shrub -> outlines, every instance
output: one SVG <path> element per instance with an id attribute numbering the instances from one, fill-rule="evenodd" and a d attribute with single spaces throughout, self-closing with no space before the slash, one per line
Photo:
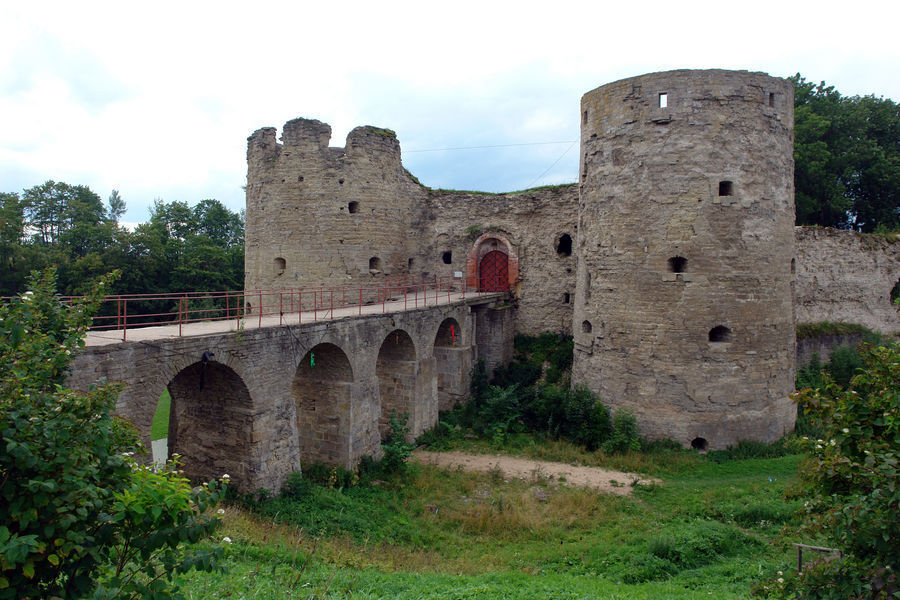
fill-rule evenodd
<path id="1" fill-rule="evenodd" d="M 65 306 L 54 297 L 55 271 L 31 275 L 28 292 L 0 306 L 0 470 L 3 474 L 0 499 L 0 598 L 150 596 L 167 599 L 174 591 L 173 575 L 194 568 L 212 570 L 221 549 L 185 551 L 181 543 L 197 541 L 213 532 L 219 521 L 203 514 L 222 494 L 216 481 L 195 490 L 171 468 L 156 473 L 137 465 L 127 453 L 137 444 L 134 430 L 112 416 L 118 388 L 105 382 L 84 393 L 63 388 L 71 357 L 84 345 L 83 338 L 103 289 L 113 278 L 102 280 L 84 300 Z"/>
<path id="2" fill-rule="evenodd" d="M 279 494 L 282 497 L 289 498 L 295 500 L 300 500 L 307 496 L 311 488 L 311 481 L 299 472 L 294 472 L 286 477 Z"/>
<path id="3" fill-rule="evenodd" d="M 460 429 L 451 425 L 446 421 L 440 419 L 435 426 L 422 433 L 416 440 L 416 445 L 425 445 L 436 450 L 447 450 L 453 447 L 454 443 L 460 438 Z"/>
<path id="4" fill-rule="evenodd" d="M 711 564 L 723 556 L 733 556 L 745 551 L 748 546 L 758 546 L 763 545 L 757 539 L 737 531 L 732 527 L 713 521 L 697 520 L 686 524 L 672 535 L 663 536 L 652 541 L 648 547 L 652 555 L 665 560 L 676 566 L 679 570 L 696 568 Z"/>
<path id="5" fill-rule="evenodd" d="M 818 353 L 814 352 L 811 357 L 809 362 L 798 369 L 796 383 L 796 389 L 813 388 L 820 388 L 824 382 L 822 375 L 822 371 L 824 366 Z"/>
<path id="6" fill-rule="evenodd" d="M 864 362 L 857 349 L 846 345 L 836 348 L 832 353 L 829 362 L 827 366 L 827 370 L 834 381 L 843 387 L 847 387 L 855 374 L 864 367 Z"/>
<path id="7" fill-rule="evenodd" d="M 392 409 L 389 420 L 389 433 L 382 443 L 383 457 L 381 461 L 381 471 L 387 475 L 404 472 L 408 466 L 406 462 L 410 455 L 414 446 L 406 441 L 410 431 L 408 424 L 409 415 L 405 413 L 399 418 L 396 411 Z"/>
<path id="8" fill-rule="evenodd" d="M 318 463 L 311 463 L 303 467 L 302 474 L 291 474 L 285 484 L 289 489 L 283 488 L 280 494 L 300 498 L 304 493 L 309 484 L 338 489 L 350 487 L 358 483 L 358 478 L 354 472 L 339 465 L 335 466 Z"/>
<path id="9" fill-rule="evenodd" d="M 713 461 L 719 463 L 731 460 L 742 460 L 760 458 L 776 458 L 799 452 L 785 437 L 771 443 L 767 443 L 755 440 L 739 440 L 738 443 L 723 450 L 712 451 L 708 453 L 708 458 Z"/>
<path id="10" fill-rule="evenodd" d="M 900 567 L 900 558 L 895 545 L 900 536 L 900 488 L 897 484 L 900 461 L 900 343 L 886 347 L 860 346 L 864 368 L 852 378 L 846 388 L 839 385 L 827 374 L 823 388 L 815 390 L 806 389 L 793 395 L 802 409 L 825 434 L 820 438 L 806 440 L 809 460 L 801 472 L 810 499 L 807 505 L 806 530 L 812 534 L 824 535 L 831 546 L 839 549 L 846 555 L 843 560 L 829 561 L 788 580 L 786 592 L 806 598 L 892 597 L 900 591 L 896 573 Z"/>
<path id="11" fill-rule="evenodd" d="M 628 451 L 636 451 L 641 449 L 641 441 L 638 427 L 636 419 L 632 411 L 626 407 L 622 407 L 617 410 L 613 417 L 613 429 L 612 434 L 608 440 L 602 444 L 603 450 L 608 453 L 624 453 Z"/>
<path id="12" fill-rule="evenodd" d="M 610 437 L 612 426 L 609 411 L 602 403 L 598 397 L 588 390 L 586 386 L 580 386 L 572 390 L 567 390 L 564 398 L 563 409 L 563 420 L 561 424 L 561 435 L 573 442 L 584 446 L 589 450 L 595 450 Z"/>

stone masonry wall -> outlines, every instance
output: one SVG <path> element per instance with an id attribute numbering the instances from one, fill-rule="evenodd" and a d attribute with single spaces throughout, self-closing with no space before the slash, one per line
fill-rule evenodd
<path id="1" fill-rule="evenodd" d="M 900 241 L 890 241 L 880 236 L 831 229 L 798 227 L 796 231 L 797 249 L 795 292 L 797 322 L 842 321 L 860 324 L 885 334 L 900 333 L 900 309 L 891 303 L 890 295 L 892 288 L 900 282 Z"/>
<path id="2" fill-rule="evenodd" d="M 574 299 L 576 258 L 574 250 L 578 204 L 578 189 L 574 183 L 507 194 L 482 194 L 431 190 L 415 221 L 428 225 L 418 231 L 418 260 L 435 274 L 451 276 L 456 272 L 466 273 L 466 260 L 476 240 L 484 233 L 503 234 L 514 246 L 518 256 L 519 284 L 512 289 L 518 305 L 516 330 L 530 335 L 548 331 L 571 333 L 572 321 L 572 303 Z M 558 253 L 559 239 L 566 234 L 573 242 L 568 252 Z M 451 264 L 444 264 L 442 259 L 448 251 L 451 255 Z"/>
<path id="3" fill-rule="evenodd" d="M 399 144 L 392 130 L 360 126 L 349 133 L 345 148 L 329 148 L 331 130 L 328 125 L 314 120 L 296 119 L 284 125 L 281 144 L 277 142 L 275 128 L 261 128 L 248 138 L 248 172 L 245 241 L 245 289 L 275 289 L 371 282 L 388 275 L 406 275 L 409 271 L 408 235 L 412 227 L 412 208 L 426 194 L 401 165 Z"/>

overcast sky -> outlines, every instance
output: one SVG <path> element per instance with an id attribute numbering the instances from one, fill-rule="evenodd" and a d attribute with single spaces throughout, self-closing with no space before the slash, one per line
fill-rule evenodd
<path id="1" fill-rule="evenodd" d="M 215 197 L 235 211 L 244 206 L 246 138 L 258 127 L 277 126 L 296 116 L 320 119 L 333 126 L 332 146 L 343 146 L 349 129 L 366 123 L 397 131 L 406 167 L 427 186 L 499 192 L 576 180 L 580 96 L 588 90 L 624 77 L 677 68 L 719 68 L 757 70 L 784 77 L 799 72 L 812 81 L 824 80 L 847 95 L 870 94 L 900 100 L 900 4 L 896 0 L 816 3 L 761 0 L 753 2 L 567 2 L 431 2 L 345 1 L 243 2 L 235 9 L 230 2 L 34 2 L 4 2 L 0 10 L 0 191 L 15 193 L 49 179 L 87 185 L 105 199 L 116 188 L 129 206 L 124 221 L 142 221 L 153 198 L 189 202 Z M 425 151 L 434 149 L 529 144 L 472 150 Z"/>

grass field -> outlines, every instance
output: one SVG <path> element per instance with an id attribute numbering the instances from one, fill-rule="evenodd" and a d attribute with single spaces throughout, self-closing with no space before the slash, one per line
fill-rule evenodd
<path id="1" fill-rule="evenodd" d="M 156 411 L 153 420 L 151 428 L 151 440 L 157 440 L 167 438 L 168 432 L 171 398 L 167 389 L 164 389 L 159 399 Z"/>
<path id="2" fill-rule="evenodd" d="M 227 506 L 221 536 L 230 538 L 224 574 L 190 574 L 183 588 L 188 598 L 711 598 L 747 598 L 753 581 L 790 568 L 794 555 L 789 551 L 790 533 L 800 501 L 789 498 L 801 457 L 716 461 L 688 452 L 637 453 L 613 459 L 563 443 L 549 443 L 521 438 L 505 451 L 643 472 L 663 480 L 659 485 L 636 487 L 628 498 L 554 485 L 536 473 L 531 481 L 507 480 L 501 472 L 474 473 L 417 465 L 406 475 L 377 485 L 337 489 L 306 484 L 276 499 L 260 494 L 249 503 L 252 509 Z M 468 450 L 489 450 L 484 442 L 470 442 Z"/>

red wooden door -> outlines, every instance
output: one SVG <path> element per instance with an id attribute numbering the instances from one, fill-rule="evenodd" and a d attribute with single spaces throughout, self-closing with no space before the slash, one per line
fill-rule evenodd
<path id="1" fill-rule="evenodd" d="M 509 291 L 508 260 L 508 256 L 500 251 L 491 251 L 482 258 L 479 267 L 479 291 L 486 292 L 504 292 Z"/>

